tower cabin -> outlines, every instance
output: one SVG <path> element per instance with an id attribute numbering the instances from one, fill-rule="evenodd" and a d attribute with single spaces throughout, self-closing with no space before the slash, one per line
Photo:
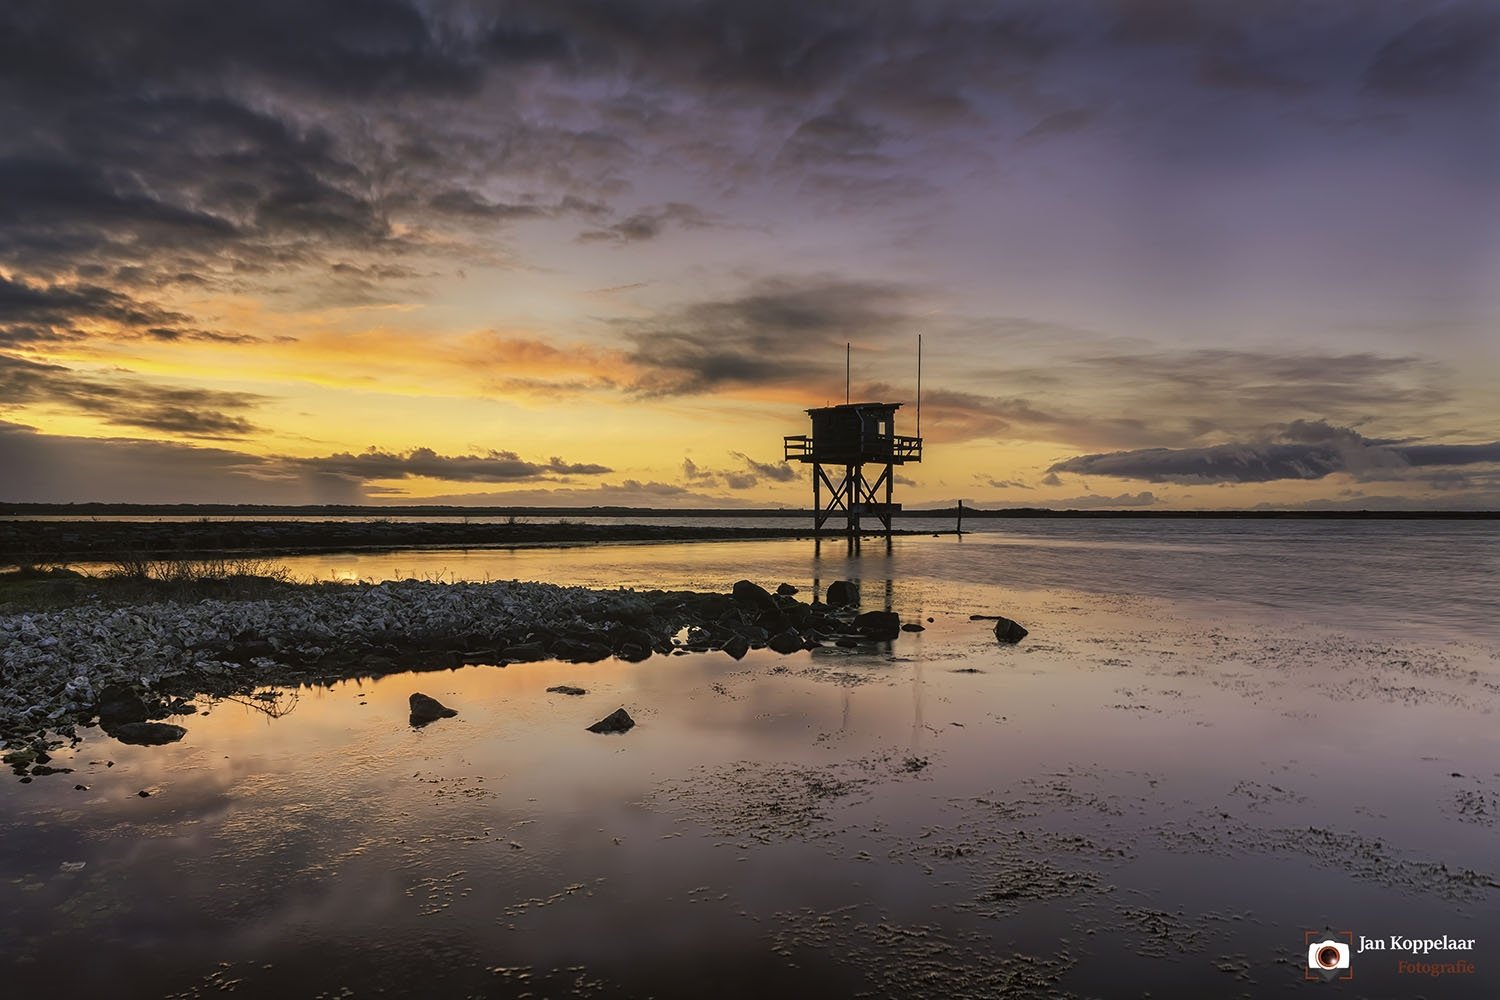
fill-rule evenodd
<path id="1" fill-rule="evenodd" d="M 888 536 L 892 531 L 892 516 L 901 506 L 892 502 L 895 466 L 922 461 L 922 438 L 895 434 L 895 413 L 901 403 L 859 402 L 806 410 L 811 419 L 811 434 L 784 437 L 784 459 L 813 465 L 815 533 L 820 533 L 828 521 L 837 516 L 845 517 L 849 536 L 859 536 L 862 516 L 875 516 Z M 872 482 L 863 471 L 870 464 L 879 470 Z"/>

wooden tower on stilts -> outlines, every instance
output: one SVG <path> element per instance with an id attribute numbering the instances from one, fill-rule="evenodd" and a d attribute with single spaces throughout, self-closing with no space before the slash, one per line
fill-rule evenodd
<path id="1" fill-rule="evenodd" d="M 784 437 L 785 460 L 812 464 L 815 534 L 820 534 L 828 520 L 840 517 L 846 518 L 846 530 L 851 539 L 860 536 L 862 517 L 874 517 L 888 536 L 892 533 L 892 517 L 901 507 L 892 501 L 895 467 L 922 460 L 922 438 L 895 434 L 894 417 L 900 403 L 866 402 L 846 404 L 806 410 L 812 421 L 812 434 Z M 872 481 L 864 470 L 869 465 L 878 470 Z"/>

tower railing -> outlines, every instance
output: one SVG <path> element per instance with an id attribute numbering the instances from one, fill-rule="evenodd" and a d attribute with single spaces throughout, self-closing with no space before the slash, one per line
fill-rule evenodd
<path id="1" fill-rule="evenodd" d="M 871 437 L 849 442 L 848 448 L 824 444 L 821 450 L 815 450 L 813 437 L 806 435 L 784 436 L 784 460 L 805 462 L 824 461 L 834 465 L 848 461 L 863 462 L 876 462 L 889 461 L 898 464 L 909 462 L 920 462 L 922 458 L 922 438 L 913 436 L 891 435 L 880 437 Z"/>

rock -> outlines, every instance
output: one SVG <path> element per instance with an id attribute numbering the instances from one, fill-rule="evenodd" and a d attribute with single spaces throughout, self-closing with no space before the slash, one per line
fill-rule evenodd
<path id="1" fill-rule="evenodd" d="M 500 653 L 501 658 L 511 662 L 531 662 L 543 660 L 549 658 L 549 652 L 539 643 L 525 643 L 506 647 Z"/>
<path id="2" fill-rule="evenodd" d="M 748 638 L 742 635 L 734 635 L 724 643 L 722 647 L 723 651 L 736 660 L 742 659 L 748 652 L 750 648 L 750 643 Z"/>
<path id="3" fill-rule="evenodd" d="M 731 610 L 731 599 L 725 595 L 709 594 L 697 598 L 692 605 L 697 608 L 697 613 L 704 619 L 714 619 Z"/>
<path id="4" fill-rule="evenodd" d="M 151 797 L 152 793 L 148 790 L 143 789 L 137 792 L 138 797 L 145 798 Z"/>
<path id="5" fill-rule="evenodd" d="M 1017 643 L 1029 634 L 1027 629 L 1008 618 L 1000 617 L 996 619 L 995 634 L 998 641 L 1011 644 Z"/>
<path id="6" fill-rule="evenodd" d="M 36 762 L 36 753 L 31 750 L 22 749 L 8 752 L 0 759 L 6 765 L 17 769 L 21 769 L 29 766 Z"/>
<path id="7" fill-rule="evenodd" d="M 573 696 L 581 696 L 587 694 L 586 689 L 567 685 L 557 685 L 546 689 L 548 693 L 556 693 Z"/>
<path id="8" fill-rule="evenodd" d="M 132 688 L 119 684 L 111 684 L 101 692 L 96 709 L 102 729 L 109 731 L 118 726 L 130 723 L 143 722 L 149 718 L 149 710 L 146 704 Z"/>
<path id="9" fill-rule="evenodd" d="M 732 599 L 738 603 L 749 606 L 761 611 L 775 611 L 777 607 L 774 599 L 770 593 L 758 585 L 748 580 L 741 580 L 734 583 L 732 589 Z"/>
<path id="10" fill-rule="evenodd" d="M 906 623 L 901 626 L 901 631 L 912 632 L 924 632 L 926 627 L 918 623 Z"/>
<path id="11" fill-rule="evenodd" d="M 656 639 L 651 633 L 639 628 L 622 627 L 610 630 L 609 640 L 617 652 L 627 646 L 649 649 L 655 645 Z"/>
<path id="12" fill-rule="evenodd" d="M 549 651 L 553 657 L 571 662 L 596 662 L 607 658 L 612 655 L 612 650 L 605 644 L 591 641 L 568 638 L 561 638 L 554 642 Z"/>
<path id="13" fill-rule="evenodd" d="M 759 615 L 756 620 L 755 625 L 766 632 L 764 638 L 768 639 L 772 635 L 782 632 L 792 627 L 793 623 L 787 615 L 778 610 L 774 612 L 766 612 Z"/>
<path id="14" fill-rule="evenodd" d="M 186 734 L 187 730 L 183 727 L 167 723 L 151 722 L 133 722 L 117 726 L 108 731 L 110 736 L 123 743 L 137 745 L 160 745 L 180 741 Z"/>
<path id="15" fill-rule="evenodd" d="M 627 643 L 619 647 L 616 653 L 619 659 L 629 662 L 640 662 L 649 658 L 652 654 L 651 648 Z"/>
<path id="16" fill-rule="evenodd" d="M 828 606 L 835 607 L 857 606 L 860 599 L 858 586 L 854 582 L 841 580 L 831 583 L 827 590 L 825 599 Z"/>
<path id="17" fill-rule="evenodd" d="M 893 612 L 879 611 L 871 611 L 858 615 L 854 620 L 853 625 L 856 631 L 868 638 L 879 641 L 896 639 L 899 635 L 901 628 L 900 616 Z"/>
<path id="18" fill-rule="evenodd" d="M 784 655 L 800 651 L 804 648 L 804 640 L 796 631 L 789 629 L 769 638 L 768 644 L 771 649 Z"/>
<path id="19" fill-rule="evenodd" d="M 799 592 L 797 587 L 785 582 L 779 584 L 776 590 L 776 594 L 784 596 L 793 596 Z"/>
<path id="20" fill-rule="evenodd" d="M 35 776 L 43 776 L 55 774 L 62 774 L 73 773 L 73 769 L 65 767 L 52 767 L 43 765 L 39 765 L 31 768 L 31 774 Z"/>
<path id="21" fill-rule="evenodd" d="M 588 727 L 587 730 L 594 733 L 611 734 L 623 733 L 634 727 L 635 723 L 623 706 L 603 719 Z"/>
<path id="22" fill-rule="evenodd" d="M 860 640 L 850 637 L 843 637 L 836 640 L 835 645 L 841 648 L 857 648 L 861 645 Z"/>
<path id="23" fill-rule="evenodd" d="M 414 727 L 420 727 L 441 718 L 455 717 L 459 712 L 442 704 L 435 699 L 420 693 L 413 693 L 409 698 L 410 712 L 410 725 Z"/>

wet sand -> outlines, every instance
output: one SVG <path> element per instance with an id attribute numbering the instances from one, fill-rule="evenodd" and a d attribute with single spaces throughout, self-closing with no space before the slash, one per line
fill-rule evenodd
<path id="1" fill-rule="evenodd" d="M 1493 996 L 1500 974 L 1500 864 L 1496 863 L 1500 681 L 1491 644 L 1217 614 L 1157 598 L 929 582 L 895 590 L 903 620 L 933 623 L 880 649 L 655 657 L 643 663 L 481 665 L 201 702 L 181 744 L 125 747 L 92 730 L 76 751 L 55 754 L 76 772 L 10 788 L 0 801 L 9 981 L 26 990 L 104 989 L 125 996 L 203 996 L 232 986 L 240 995 L 762 996 L 767 994 L 912 997 L 1267 996 L 1304 990 L 1305 930 L 1477 938 L 1474 976 L 1399 976 L 1393 953 L 1355 956 L 1360 996 Z M 405 715 L 413 690 L 437 697 L 460 714 L 414 730 Z M 1009 614 L 1032 630 L 1021 645 L 1003 648 L 971 613 Z M 621 737 L 589 734 L 584 727 L 623 705 L 640 724 Z M 588 690 L 578 697 L 546 692 L 563 683 Z"/>

